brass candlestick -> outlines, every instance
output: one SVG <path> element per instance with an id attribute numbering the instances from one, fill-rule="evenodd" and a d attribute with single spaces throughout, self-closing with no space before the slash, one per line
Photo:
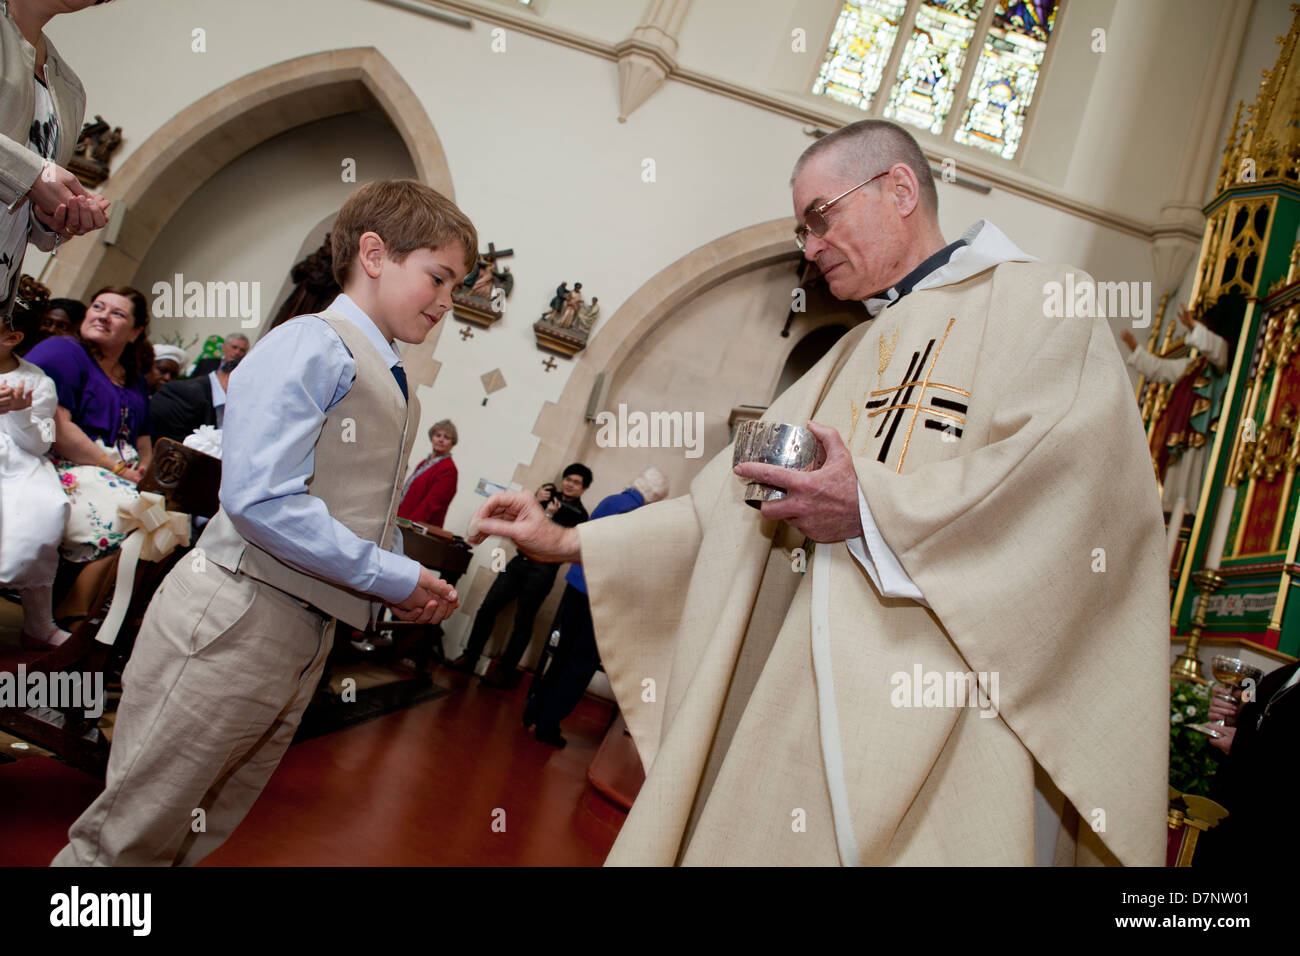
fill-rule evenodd
<path id="1" fill-rule="evenodd" d="M 1202 666 L 1198 656 L 1199 645 L 1205 623 L 1211 596 L 1224 584 L 1225 580 L 1216 569 L 1202 568 L 1191 576 L 1200 593 L 1191 628 L 1184 651 L 1175 661 L 1171 670 L 1171 675 L 1176 678 L 1181 678 L 1201 683 L 1209 683 L 1201 672 Z"/>

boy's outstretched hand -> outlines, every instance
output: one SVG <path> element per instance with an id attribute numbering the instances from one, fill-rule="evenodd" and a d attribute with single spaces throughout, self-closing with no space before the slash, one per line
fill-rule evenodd
<path id="1" fill-rule="evenodd" d="M 533 494 L 522 491 L 497 493 L 491 496 L 471 518 L 467 536 L 470 543 L 477 544 L 492 535 L 500 535 L 512 539 L 523 554 L 534 560 L 547 563 L 581 562 L 580 541 L 577 528 L 565 528 L 549 519 Z"/>
<path id="2" fill-rule="evenodd" d="M 459 605 L 458 596 L 454 588 L 427 568 L 422 567 L 416 586 L 410 596 L 400 604 L 392 608 L 397 617 L 405 621 L 422 624 L 437 624 L 446 619 Z"/>

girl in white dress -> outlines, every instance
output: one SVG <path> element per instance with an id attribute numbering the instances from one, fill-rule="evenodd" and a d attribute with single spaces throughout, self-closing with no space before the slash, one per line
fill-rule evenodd
<path id="1" fill-rule="evenodd" d="M 71 506 L 52 463 L 45 456 L 53 440 L 57 396 L 54 382 L 36 366 L 19 358 L 13 353 L 26 334 L 32 334 L 35 316 L 20 306 L 13 315 L 0 317 L 0 587 L 16 589 L 21 596 L 24 614 L 22 637 L 25 647 L 46 647 L 60 645 L 70 634 L 58 628 L 52 617 L 52 586 L 58 561 L 58 549 Z"/>

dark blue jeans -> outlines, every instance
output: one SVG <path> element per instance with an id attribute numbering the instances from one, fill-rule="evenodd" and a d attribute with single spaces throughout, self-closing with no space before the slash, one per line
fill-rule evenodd
<path id="1" fill-rule="evenodd" d="M 496 578 L 477 613 L 465 651 L 470 661 L 476 661 L 482 654 L 498 614 L 513 600 L 518 600 L 512 634 L 499 662 L 499 673 L 503 676 L 511 673 L 523 655 L 531 639 L 536 614 L 553 586 L 559 565 L 535 562 L 522 555 L 517 555 Z"/>

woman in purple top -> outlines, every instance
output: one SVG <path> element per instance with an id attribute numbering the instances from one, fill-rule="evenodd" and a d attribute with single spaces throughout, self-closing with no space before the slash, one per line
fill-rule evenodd
<path id="1" fill-rule="evenodd" d="M 151 362 L 147 344 L 149 314 L 145 295 L 127 286 L 110 286 L 96 293 L 76 336 L 47 339 L 27 353 L 26 360 L 40 367 L 55 383 L 58 398 L 52 451 L 64 488 L 72 500 L 72 513 L 61 551 L 68 560 L 85 562 L 115 549 L 125 535 L 117 525 L 116 505 L 129 503 L 139 495 L 135 487 L 153 458 L 148 413 L 147 363 Z"/>

